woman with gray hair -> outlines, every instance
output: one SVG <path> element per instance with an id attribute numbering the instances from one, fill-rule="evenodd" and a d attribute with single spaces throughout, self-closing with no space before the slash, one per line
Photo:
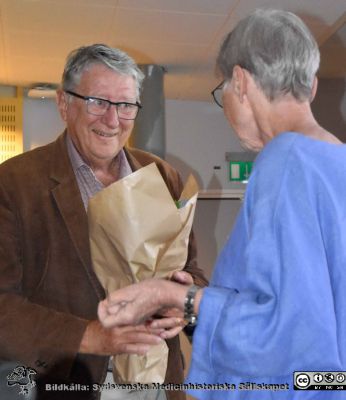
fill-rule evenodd
<path id="1" fill-rule="evenodd" d="M 303 371 L 346 371 L 345 275 L 346 253 L 346 147 L 332 134 L 319 125 L 312 114 L 310 106 L 317 88 L 316 74 L 319 64 L 319 54 L 317 44 L 302 20 L 292 13 L 276 10 L 258 10 L 239 23 L 223 42 L 216 62 L 224 80 L 212 93 L 245 148 L 261 151 L 256 160 L 233 232 L 217 262 L 210 286 L 204 289 L 158 280 L 149 280 L 113 293 L 99 305 L 99 317 L 104 326 L 113 326 L 144 321 L 163 307 L 179 307 L 187 322 L 198 322 L 194 333 L 192 362 L 185 387 L 198 399 L 272 399 L 325 398 L 324 392 L 298 391 L 315 384 L 313 373 Z M 342 394 L 336 390 L 328 392 L 328 399 L 341 398 Z M 325 385 L 324 375 L 319 373 L 319 385 Z M 160 327 L 160 321 L 154 321 L 151 326 Z"/>

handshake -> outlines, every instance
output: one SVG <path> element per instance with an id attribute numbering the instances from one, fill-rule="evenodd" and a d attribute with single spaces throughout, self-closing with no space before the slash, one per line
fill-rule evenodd
<path id="1" fill-rule="evenodd" d="M 138 325 L 143 324 L 148 327 L 154 329 L 153 333 L 164 339 L 168 339 L 177 335 L 186 324 L 184 317 L 184 308 L 186 312 L 186 303 L 189 290 L 193 284 L 192 276 L 188 273 L 183 271 L 178 271 L 174 273 L 171 281 L 164 279 L 151 278 L 115 291 L 109 294 L 107 298 L 100 303 L 98 309 L 98 315 L 100 321 L 104 327 L 109 328 L 117 326 Z M 197 314 L 202 293 L 200 288 L 193 300 L 191 311 L 192 314 Z"/>
<path id="2" fill-rule="evenodd" d="M 151 278 L 115 291 L 109 294 L 107 298 L 99 303 L 98 310 L 99 319 L 106 331 L 114 331 L 123 330 L 125 341 L 131 341 L 122 349 L 123 353 L 114 358 L 113 373 L 115 379 L 120 379 L 124 382 L 136 382 L 147 383 L 159 381 L 163 382 L 167 366 L 168 349 L 164 340 L 172 338 L 179 334 L 186 324 L 187 311 L 196 318 L 202 290 L 197 290 L 189 273 L 182 271 L 178 271 L 173 274 L 171 281 L 165 279 Z"/>

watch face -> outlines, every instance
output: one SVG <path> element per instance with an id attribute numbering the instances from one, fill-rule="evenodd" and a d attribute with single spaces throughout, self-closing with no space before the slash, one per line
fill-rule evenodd
<path id="1" fill-rule="evenodd" d="M 199 288 L 198 286 L 194 285 L 192 285 L 188 290 L 184 303 L 184 318 L 187 323 L 188 326 L 192 326 L 196 325 L 197 321 L 197 316 L 194 312 L 194 302 L 196 294 Z"/>
<path id="2" fill-rule="evenodd" d="M 188 326 L 195 326 L 197 323 L 197 316 L 195 315 L 191 315 L 189 320 L 188 322 Z"/>

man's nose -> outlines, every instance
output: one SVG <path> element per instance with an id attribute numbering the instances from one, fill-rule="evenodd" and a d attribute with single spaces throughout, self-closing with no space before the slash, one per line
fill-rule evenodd
<path id="1" fill-rule="evenodd" d="M 103 116 L 103 119 L 104 123 L 110 127 L 117 127 L 119 124 L 119 119 L 116 105 L 110 105 L 106 112 Z"/>

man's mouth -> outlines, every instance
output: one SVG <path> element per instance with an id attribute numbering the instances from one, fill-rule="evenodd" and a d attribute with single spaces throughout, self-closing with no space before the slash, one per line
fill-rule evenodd
<path id="1" fill-rule="evenodd" d="M 113 133 L 111 132 L 107 132 L 99 130 L 93 129 L 92 131 L 96 134 L 103 137 L 113 137 L 117 135 L 119 133 L 117 132 Z"/>

